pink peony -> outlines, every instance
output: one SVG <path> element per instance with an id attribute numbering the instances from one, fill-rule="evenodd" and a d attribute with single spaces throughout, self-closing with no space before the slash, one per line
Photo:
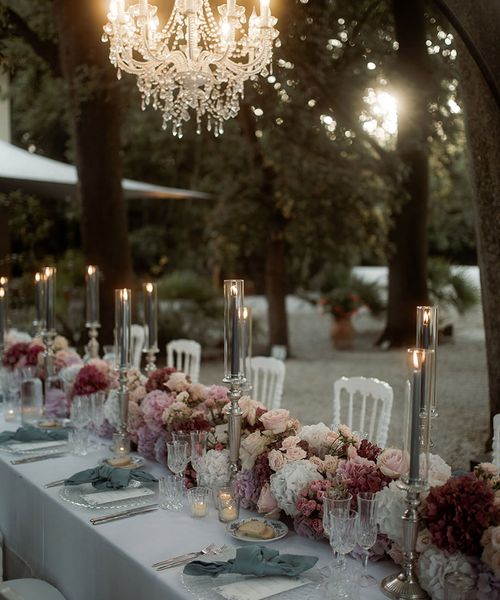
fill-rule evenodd
<path id="1" fill-rule="evenodd" d="M 270 468 L 274 471 L 278 471 L 282 469 L 287 462 L 288 462 L 286 456 L 278 450 L 273 449 L 269 453 L 268 457 L 269 463 Z"/>
<path id="2" fill-rule="evenodd" d="M 188 392 L 192 402 L 197 404 L 201 403 L 205 399 L 207 388 L 203 385 L 199 383 L 190 384 L 188 388 Z"/>
<path id="3" fill-rule="evenodd" d="M 165 385 L 166 389 L 175 392 L 182 392 L 188 390 L 190 383 L 188 376 L 184 373 L 180 372 L 173 372 L 169 377 Z"/>
<path id="4" fill-rule="evenodd" d="M 409 466 L 409 458 L 408 453 L 398 448 L 387 448 L 380 453 L 376 459 L 376 463 L 381 472 L 392 479 L 399 479 L 404 474 L 408 472 Z"/>
<path id="5" fill-rule="evenodd" d="M 146 394 L 146 390 L 144 386 L 143 385 L 139 385 L 129 392 L 129 400 L 138 404 L 142 401 Z"/>
<path id="6" fill-rule="evenodd" d="M 138 429 L 144 425 L 144 421 L 143 414 L 141 409 L 136 402 L 130 399 L 129 401 L 128 424 L 128 431 L 130 435 L 133 442 L 137 444 L 138 438 Z"/>
<path id="7" fill-rule="evenodd" d="M 257 509 L 259 513 L 269 513 L 273 511 L 278 507 L 277 502 L 275 498 L 270 489 L 269 483 L 267 483 L 262 487 L 259 498 L 257 502 Z"/>
<path id="8" fill-rule="evenodd" d="M 283 433 L 287 428 L 289 416 L 289 411 L 285 409 L 276 409 L 274 410 L 268 411 L 261 416 L 260 420 L 263 424 L 266 430 L 268 430 L 275 434 Z"/>

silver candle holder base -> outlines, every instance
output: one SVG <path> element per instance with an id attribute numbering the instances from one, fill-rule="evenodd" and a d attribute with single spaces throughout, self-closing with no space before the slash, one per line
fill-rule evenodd
<path id="1" fill-rule="evenodd" d="M 146 355 L 146 359 L 145 374 L 148 375 L 157 369 L 156 362 L 156 356 L 159 352 L 158 348 L 151 348 L 145 351 Z"/>
<path id="2" fill-rule="evenodd" d="M 88 330 L 89 340 L 86 346 L 86 352 L 89 358 L 94 359 L 99 357 L 99 343 L 97 339 L 99 331 L 98 330 L 100 326 L 99 324 L 92 324 L 87 326 Z"/>
<path id="3" fill-rule="evenodd" d="M 384 594 L 390 598 L 402 600 L 424 600 L 429 598 L 428 594 L 420 587 L 416 573 L 416 543 L 417 539 L 419 518 L 418 509 L 420 502 L 421 486 L 409 485 L 406 488 L 406 502 L 407 508 L 402 516 L 403 524 L 403 550 L 404 554 L 403 567 L 400 573 L 388 576 L 381 581 L 381 589 Z"/>
<path id="4" fill-rule="evenodd" d="M 228 417 L 228 436 L 229 444 L 230 464 L 231 478 L 235 477 L 239 469 L 239 454 L 241 438 L 242 411 L 239 405 L 239 401 L 242 395 L 242 388 L 245 382 L 245 379 L 224 379 L 224 383 L 229 384 L 229 393 L 230 405 L 227 413 Z"/>

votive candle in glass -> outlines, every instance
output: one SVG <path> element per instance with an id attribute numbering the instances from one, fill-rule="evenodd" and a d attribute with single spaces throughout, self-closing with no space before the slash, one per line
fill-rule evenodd
<path id="1" fill-rule="evenodd" d="M 188 502 L 189 506 L 191 515 L 196 518 L 205 517 L 208 513 L 208 508 L 210 493 L 210 489 L 206 487 L 195 487 L 187 490 Z"/>
<path id="2" fill-rule="evenodd" d="M 86 269 L 86 327 L 94 327 L 99 325 L 99 268 L 94 265 L 88 265 Z"/>
<path id="3" fill-rule="evenodd" d="M 157 287 L 157 283 L 148 282 L 143 285 L 144 299 L 144 323 L 146 334 L 145 349 L 151 351 L 158 351 L 158 310 Z"/>
<path id="4" fill-rule="evenodd" d="M 118 368 L 128 368 L 130 361 L 131 327 L 131 291 L 128 289 L 119 289 L 115 291 L 115 346 L 116 364 Z"/>
<path id="5" fill-rule="evenodd" d="M 244 349 L 241 342 L 242 338 L 242 320 L 239 315 L 242 315 L 244 300 L 244 284 L 243 280 L 224 280 L 224 357 L 225 375 L 224 377 L 227 381 L 244 379 L 245 375 L 245 370 Z"/>
<path id="6" fill-rule="evenodd" d="M 55 331 L 55 311 L 56 289 L 56 267 L 44 267 L 42 274 L 44 291 L 43 289 L 45 321 L 45 326 L 47 331 Z"/>
<path id="7" fill-rule="evenodd" d="M 233 521 L 237 519 L 239 515 L 239 499 L 233 495 L 229 500 L 224 501 L 221 499 L 219 500 L 218 511 L 218 516 L 220 521 L 226 523 Z"/>

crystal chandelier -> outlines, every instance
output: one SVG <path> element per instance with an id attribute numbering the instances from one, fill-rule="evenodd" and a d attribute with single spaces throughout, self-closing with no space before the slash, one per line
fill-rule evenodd
<path id="1" fill-rule="evenodd" d="M 277 19 L 271 15 L 269 0 L 260 0 L 259 15 L 254 9 L 247 22 L 245 7 L 237 5 L 237 0 L 229 0 L 217 7 L 218 19 L 214 15 L 209 0 L 174 0 L 172 11 L 164 29 L 159 29 L 158 8 L 144 0 L 127 7 L 127 0 L 111 0 L 108 21 L 104 27 L 103 41 L 110 41 L 110 61 L 117 69 L 118 79 L 123 71 L 137 75 L 138 87 L 142 95 L 142 109 L 150 104 L 163 112 L 163 129 L 171 122 L 173 135 L 182 136 L 182 124 L 189 120 L 191 110 L 196 114 L 197 132 L 201 132 L 201 121 L 205 116 L 208 130 L 212 130 L 216 136 L 223 133 L 223 121 L 238 115 L 240 99 L 243 95 L 245 81 L 260 74 L 267 77 L 272 58 L 273 46 L 279 32 L 274 28 Z"/>

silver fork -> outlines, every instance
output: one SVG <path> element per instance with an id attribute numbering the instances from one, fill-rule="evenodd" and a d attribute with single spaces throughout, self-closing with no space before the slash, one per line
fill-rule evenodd
<path id="1" fill-rule="evenodd" d="M 210 553 L 215 549 L 215 544 L 209 544 L 208 546 L 196 552 L 187 553 L 183 555 L 179 555 L 153 564 L 152 567 L 157 568 L 171 563 L 175 563 L 179 561 L 186 560 L 190 560 L 192 556 L 194 559 L 198 556 Z"/>
<path id="2" fill-rule="evenodd" d="M 162 565 L 155 568 L 157 571 L 161 571 L 186 564 L 199 556 L 208 554 L 216 556 L 225 550 L 227 546 L 223 545 L 215 548 L 207 552 L 196 553 L 196 555 L 193 554 L 179 560 L 175 560 Z"/>

